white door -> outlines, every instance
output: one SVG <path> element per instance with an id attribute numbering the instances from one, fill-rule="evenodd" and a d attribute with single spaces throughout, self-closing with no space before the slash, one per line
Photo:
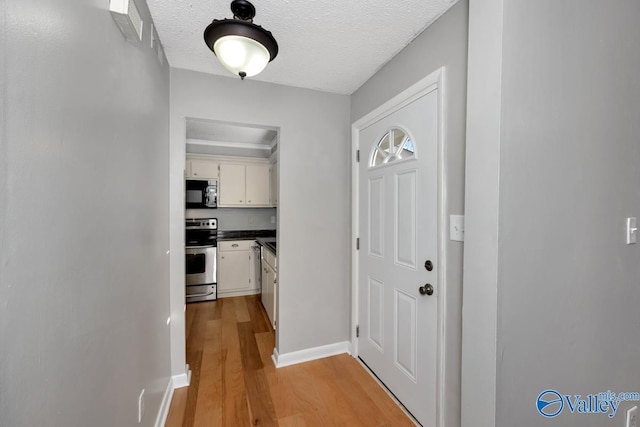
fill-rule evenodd
<path id="1" fill-rule="evenodd" d="M 438 307 L 436 295 L 438 291 L 437 275 L 438 163 L 438 95 L 435 89 L 359 131 L 360 159 L 359 167 L 359 231 L 360 243 L 359 256 L 358 319 L 359 328 L 358 353 L 363 361 L 423 426 L 436 426 L 437 313 Z"/>

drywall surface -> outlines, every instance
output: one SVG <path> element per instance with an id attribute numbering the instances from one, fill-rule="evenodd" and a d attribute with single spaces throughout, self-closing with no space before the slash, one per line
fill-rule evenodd
<path id="1" fill-rule="evenodd" d="M 465 427 L 496 427 L 497 308 L 498 302 L 498 211 L 500 180 L 500 142 L 502 43 L 503 0 L 477 0 L 471 2 L 469 14 L 469 48 L 468 71 L 466 162 L 465 169 L 465 228 L 463 294 L 461 425 Z"/>
<path id="2" fill-rule="evenodd" d="M 640 328 L 640 285 L 640 246 L 625 244 L 625 218 L 639 215 L 640 150 L 638 126 L 640 119 L 640 48 L 636 42 L 640 37 L 640 3 L 630 0 L 608 3 L 593 0 L 561 3 L 548 0 L 534 2 L 487 0 L 472 8 L 471 26 L 495 25 L 502 55 L 494 53 L 493 44 L 470 44 L 470 57 L 483 55 L 497 70 L 488 81 L 491 87 L 500 75 L 500 116 L 487 115 L 485 109 L 494 109 L 495 95 L 488 92 L 483 104 L 471 102 L 472 77 L 479 80 L 489 67 L 470 68 L 470 90 L 468 144 L 483 140 L 485 150 L 467 152 L 467 180 L 490 184 L 495 173 L 479 166 L 485 160 L 495 168 L 494 153 L 500 153 L 498 195 L 494 185 L 475 186 L 473 194 L 467 189 L 468 221 L 472 216 L 471 205 L 483 219 L 497 220 L 497 224 L 485 222 L 490 231 L 473 233 L 468 222 L 466 248 L 494 254 L 495 279 L 486 274 L 492 268 L 465 259 L 465 313 L 485 315 L 469 318 L 469 323 L 496 317 L 494 340 L 486 327 L 466 331 L 463 357 L 476 372 L 496 370 L 495 389 L 488 388 L 487 395 L 470 392 L 488 387 L 483 374 L 464 376 L 463 397 L 479 399 L 495 413 L 492 421 L 478 405 L 462 406 L 462 426 L 624 426 L 626 410 L 639 402 L 617 402 L 615 415 L 610 404 L 596 406 L 601 413 L 578 413 L 597 409 L 577 401 L 601 393 L 640 392 Z M 539 412 L 537 402 L 542 392 L 552 389 L 563 398 L 543 411 L 556 417 L 546 418 Z M 485 355 L 490 345 L 496 345 L 493 360 Z M 486 280 L 472 282 L 475 286 L 466 298 L 471 279 L 479 277 Z M 497 292 L 495 303 L 481 296 Z M 484 127 L 472 124 L 484 119 Z"/>
<path id="3" fill-rule="evenodd" d="M 185 157 L 185 118 L 211 119 L 230 123 L 259 125 L 279 129 L 278 271 L 279 296 L 277 347 L 280 354 L 346 341 L 349 337 L 350 282 L 350 215 L 349 182 L 350 176 L 349 97 L 310 90 L 211 75 L 179 69 L 171 69 L 171 254 L 171 301 L 173 314 L 182 311 L 184 302 L 184 261 L 182 256 L 184 244 L 183 173 Z M 177 323 L 172 328 L 172 367 L 174 374 L 184 373 L 184 326 Z"/>
<path id="4" fill-rule="evenodd" d="M 465 145 L 467 56 L 468 1 L 460 1 L 421 34 L 352 95 L 351 121 L 356 121 L 394 96 L 439 68 L 445 66 L 445 126 L 444 130 L 447 198 L 446 214 L 464 214 L 464 167 Z M 446 284 L 439 284 L 446 287 L 445 310 L 447 318 L 444 348 L 445 354 L 444 360 L 446 375 L 445 389 L 446 413 L 442 415 L 448 425 L 459 425 L 461 333 L 462 279 L 463 243 L 449 241 L 446 250 Z M 367 158 L 369 153 L 364 153 L 362 157 Z"/>
<path id="5" fill-rule="evenodd" d="M 141 45 L 127 43 L 108 11 L 108 2 L 25 0 L 2 2 L 2 138 L 0 148 L 0 426 L 153 426 L 170 377 L 168 311 L 168 162 L 169 72 L 167 64 L 160 65 L 150 45 L 148 25 Z M 141 389 L 145 388 L 145 415 L 138 425 L 137 401 Z M 149 16 L 143 0 L 137 3 L 147 25 Z"/>
<path id="6" fill-rule="evenodd" d="M 544 422 L 549 425 L 602 427 L 624 425 L 624 411 L 639 402 L 623 402 L 616 416 L 571 414 L 567 404 L 560 416 L 548 422 L 536 411 L 536 398 L 549 387 L 563 394 L 586 395 L 602 392 L 640 392 L 640 281 L 640 245 L 625 245 L 625 218 L 640 215 L 640 131 L 640 44 L 640 2 L 623 0 L 611 4 L 594 0 L 567 3 L 516 0 L 504 3 L 504 45 L 500 217 L 498 349 L 501 356 L 498 368 L 497 426 L 537 426 Z"/>

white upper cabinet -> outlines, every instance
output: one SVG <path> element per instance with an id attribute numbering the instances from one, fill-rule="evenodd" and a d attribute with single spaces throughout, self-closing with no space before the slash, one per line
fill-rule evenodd
<path id="1" fill-rule="evenodd" d="M 278 165 L 275 161 L 270 168 L 270 202 L 273 207 L 277 207 L 278 201 Z"/>
<path id="2" fill-rule="evenodd" d="M 246 193 L 247 205 L 256 206 L 270 206 L 270 169 L 268 164 L 246 164 Z"/>
<path id="3" fill-rule="evenodd" d="M 218 179 L 218 167 L 219 163 L 213 160 L 197 159 L 188 160 L 188 168 L 187 166 L 188 177 L 195 179 Z"/>
<path id="4" fill-rule="evenodd" d="M 246 205 L 246 189 L 245 191 L 246 184 L 245 165 L 239 164 L 232 164 L 222 163 L 220 166 L 220 176 L 218 190 L 219 193 L 218 206 L 221 207 L 229 206 L 242 207 Z"/>
<path id="5" fill-rule="evenodd" d="M 270 165 L 267 159 L 232 157 L 214 156 L 194 154 L 188 156 L 185 168 L 186 179 L 218 179 L 218 207 L 270 207 L 275 205 L 272 194 L 273 188 L 273 178 Z"/>
<path id="6" fill-rule="evenodd" d="M 218 191 L 219 192 L 218 207 L 272 207 L 270 199 L 270 184 L 269 165 L 266 161 L 228 162 L 220 160 L 220 171 Z"/>

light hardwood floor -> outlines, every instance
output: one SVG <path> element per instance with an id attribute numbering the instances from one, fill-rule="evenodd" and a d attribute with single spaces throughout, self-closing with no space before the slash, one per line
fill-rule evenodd
<path id="1" fill-rule="evenodd" d="M 215 301 L 187 305 L 186 318 L 187 361 L 192 371 L 191 386 L 175 390 L 166 425 L 170 427 L 213 426 L 395 426 L 413 426 L 414 424 L 357 361 L 346 354 L 277 369 L 273 365 L 271 356 L 274 345 L 274 335 L 258 296 L 219 299 Z"/>

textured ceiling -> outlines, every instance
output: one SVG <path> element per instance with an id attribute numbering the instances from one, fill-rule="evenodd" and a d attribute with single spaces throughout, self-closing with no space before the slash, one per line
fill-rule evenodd
<path id="1" fill-rule="evenodd" d="M 344 94 L 351 94 L 398 52 L 454 4 L 458 0 L 271 0 L 252 0 L 256 10 L 255 23 L 272 32 L 279 45 L 279 55 L 262 73 L 251 79 Z M 232 75 L 221 66 L 203 41 L 203 31 L 213 19 L 231 18 L 230 0 L 147 0 L 170 66 L 226 76 Z"/>

